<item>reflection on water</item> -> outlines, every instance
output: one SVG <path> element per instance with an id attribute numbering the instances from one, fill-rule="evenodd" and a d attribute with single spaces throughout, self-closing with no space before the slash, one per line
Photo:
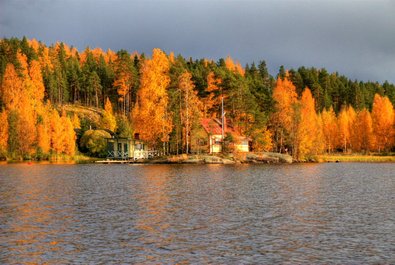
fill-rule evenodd
<path id="1" fill-rule="evenodd" d="M 219 264 L 259 263 L 370 264 L 395 263 L 394 247 L 395 243 L 395 172 L 393 164 L 315 164 L 274 166 L 256 165 L 225 166 L 221 165 L 137 165 L 0 165 L 0 264 L 68 264 L 171 263 L 210 263 Z"/>

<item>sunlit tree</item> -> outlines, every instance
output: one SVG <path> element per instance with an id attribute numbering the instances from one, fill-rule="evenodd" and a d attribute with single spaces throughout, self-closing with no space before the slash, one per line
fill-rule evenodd
<path id="1" fill-rule="evenodd" d="M 107 129 L 113 132 L 115 132 L 117 126 L 116 121 L 116 119 L 113 113 L 112 105 L 109 99 L 110 98 L 106 98 L 105 106 L 104 109 L 103 116 L 101 120 L 101 128 L 103 129 Z"/>
<path id="2" fill-rule="evenodd" d="M 26 96 L 22 97 L 22 102 L 23 108 L 15 110 L 18 114 L 16 124 L 16 133 L 17 145 L 18 147 L 16 151 L 22 158 L 30 156 L 34 151 L 37 137 L 36 132 L 36 121 L 33 110 Z"/>
<path id="3" fill-rule="evenodd" d="M 24 92 L 23 89 L 23 83 L 16 72 L 13 64 L 7 64 L 3 78 L 3 81 L 1 85 L 1 98 L 6 110 L 13 110 L 22 107 L 21 103 L 21 99 Z"/>
<path id="4" fill-rule="evenodd" d="M 202 104 L 197 95 L 197 92 L 194 91 L 194 85 L 191 79 L 193 75 L 186 71 L 180 75 L 178 81 L 178 87 L 180 91 L 181 95 L 181 108 L 180 110 L 181 122 L 183 126 L 185 146 L 186 153 L 189 153 L 191 140 L 192 136 L 191 132 L 192 128 L 198 126 L 200 121 L 201 115 Z"/>
<path id="5" fill-rule="evenodd" d="M 347 152 L 347 149 L 350 143 L 350 135 L 351 137 L 350 128 L 350 120 L 348 115 L 349 113 L 347 109 L 348 108 L 343 108 L 340 112 L 337 118 L 338 136 L 339 143 L 338 141 L 338 143 L 339 147 L 343 149 L 343 152 Z"/>
<path id="6" fill-rule="evenodd" d="M 317 114 L 315 110 L 315 101 L 311 93 L 310 89 L 306 88 L 305 89 L 302 94 L 300 102 L 300 115 L 299 124 L 296 131 L 298 140 L 295 145 L 296 149 L 294 154 L 297 160 L 304 159 L 310 156 L 318 153 L 317 147 L 317 143 L 323 140 L 318 138 L 319 134 L 318 129 L 319 131 L 318 119 Z"/>
<path id="7" fill-rule="evenodd" d="M 70 156 L 74 156 L 75 152 L 75 145 L 76 135 L 74 130 L 73 125 L 70 119 L 66 114 L 64 110 L 60 119 L 62 124 L 62 132 L 63 146 L 63 150 L 62 150 L 65 154 Z"/>
<path id="8" fill-rule="evenodd" d="M 4 156 L 7 154 L 8 144 L 8 117 L 7 112 L 4 111 L 0 112 L 0 156 Z"/>
<path id="9" fill-rule="evenodd" d="M 122 112 L 125 116 L 127 114 L 125 113 L 130 111 L 131 95 L 131 91 L 133 87 L 135 76 L 135 71 L 132 60 L 128 52 L 122 50 L 117 53 L 117 58 L 115 62 L 114 61 L 115 67 L 115 79 L 113 85 L 116 89 L 119 97 L 119 101 L 122 105 Z"/>
<path id="10" fill-rule="evenodd" d="M 252 150 L 255 152 L 269 151 L 273 148 L 272 133 L 265 127 L 261 129 L 256 129 L 252 131 L 251 135 L 252 141 Z"/>
<path id="11" fill-rule="evenodd" d="M 394 110 L 392 105 L 388 98 L 389 97 L 383 97 L 378 94 L 376 94 L 374 98 L 372 111 L 371 115 L 373 124 L 373 131 L 375 136 L 376 144 L 376 148 L 379 152 L 383 150 L 388 150 L 393 145 L 394 141 Z"/>
<path id="12" fill-rule="evenodd" d="M 64 150 L 64 138 L 62 121 L 57 110 L 53 110 L 51 114 L 50 120 L 51 136 L 51 149 L 53 153 L 57 155 L 62 153 Z"/>
<path id="13" fill-rule="evenodd" d="M 321 115 L 322 121 L 324 139 L 325 145 L 325 149 L 330 153 L 333 151 L 337 144 L 338 134 L 337 136 L 338 131 L 337 124 L 336 115 L 332 107 L 328 110 L 324 109 Z"/>
<path id="14" fill-rule="evenodd" d="M 375 140 L 373 132 L 373 128 L 372 119 L 370 113 L 367 109 L 363 109 L 357 113 L 356 119 L 354 123 L 354 131 L 352 141 L 353 150 L 359 152 L 361 151 L 368 152 L 374 147 Z"/>
<path id="15" fill-rule="evenodd" d="M 78 129 L 82 128 L 81 127 L 81 123 L 79 118 L 77 114 L 75 112 L 71 118 L 71 120 L 73 127 L 73 128 Z"/>
<path id="16" fill-rule="evenodd" d="M 272 123 L 274 127 L 276 141 L 280 148 L 280 152 L 283 150 L 291 132 L 291 125 L 295 116 L 295 107 L 297 103 L 297 97 L 296 88 L 289 79 L 287 74 L 284 79 L 278 78 L 275 87 L 273 91 L 273 98 L 275 102 L 275 111 L 272 116 Z"/>
<path id="17" fill-rule="evenodd" d="M 154 49 L 153 52 L 152 59 L 145 60 L 142 66 L 141 71 L 140 88 L 137 95 L 137 101 L 133 113 L 133 120 L 135 131 L 139 133 L 141 138 L 147 141 L 152 145 L 154 145 L 160 142 L 164 143 L 169 141 L 169 134 L 172 128 L 172 122 L 171 113 L 167 112 L 168 97 L 166 89 L 170 82 L 168 74 L 170 67 L 169 61 L 165 53 L 158 49 Z"/>
<path id="18" fill-rule="evenodd" d="M 204 112 L 206 117 L 215 116 L 217 115 L 217 111 L 216 111 L 219 107 L 221 103 L 221 92 L 220 85 L 222 82 L 221 78 L 216 77 L 214 73 L 210 72 L 207 77 L 207 86 L 206 90 L 208 94 L 206 98 L 204 100 Z"/>

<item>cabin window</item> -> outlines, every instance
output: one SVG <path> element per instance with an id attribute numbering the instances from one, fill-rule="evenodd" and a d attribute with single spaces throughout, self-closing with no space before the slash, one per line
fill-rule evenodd
<path id="1" fill-rule="evenodd" d="M 114 143 L 112 142 L 108 142 L 107 145 L 107 150 L 110 151 L 114 151 Z"/>
<path id="2" fill-rule="evenodd" d="M 128 152 L 128 144 L 126 143 L 124 144 L 124 148 L 123 152 L 126 153 Z"/>
<path id="3" fill-rule="evenodd" d="M 135 145 L 135 149 L 138 150 L 143 150 L 143 144 L 139 143 Z"/>

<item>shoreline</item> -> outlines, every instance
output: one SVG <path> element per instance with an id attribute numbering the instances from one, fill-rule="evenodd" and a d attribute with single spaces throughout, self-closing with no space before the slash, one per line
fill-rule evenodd
<path id="1" fill-rule="evenodd" d="M 51 164 L 55 165 L 58 164 L 70 165 L 77 164 L 292 164 L 315 163 L 395 163 L 395 155 L 378 155 L 342 154 L 332 154 L 318 155 L 309 161 L 294 161 L 291 156 L 285 154 L 273 153 L 268 152 L 259 154 L 251 153 L 224 156 L 204 155 L 172 155 L 152 159 L 130 160 L 114 160 L 91 157 L 83 157 L 83 159 L 51 160 L 43 160 L 39 161 L 35 160 L 28 160 L 22 161 L 16 160 L 0 161 L 0 165 L 15 164 L 44 164 L 42 165 Z"/>
<path id="2" fill-rule="evenodd" d="M 380 163 L 391 162 L 395 162 L 395 155 L 371 155 L 349 154 L 345 155 L 341 154 L 328 154 L 324 155 L 318 155 L 317 158 L 317 162 L 319 163 L 332 162 L 352 162 L 371 163 Z"/>

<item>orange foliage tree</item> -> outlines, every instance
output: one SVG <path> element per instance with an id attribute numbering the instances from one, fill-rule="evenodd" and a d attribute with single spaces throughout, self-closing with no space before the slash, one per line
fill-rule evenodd
<path id="1" fill-rule="evenodd" d="M 1 98 L 6 110 L 13 110 L 21 107 L 21 98 L 24 92 L 23 89 L 23 82 L 19 77 L 15 69 L 13 64 L 7 64 L 3 78 L 3 81 L 1 85 L 1 90 L 0 94 Z"/>
<path id="2" fill-rule="evenodd" d="M 207 87 L 206 91 L 210 94 L 204 99 L 204 113 L 206 117 L 210 116 L 207 114 L 212 113 L 214 116 L 217 112 L 212 110 L 216 109 L 221 103 L 221 100 L 219 96 L 220 92 L 220 90 L 219 86 L 222 82 L 221 78 L 217 78 L 213 72 L 210 72 L 207 77 Z"/>
<path id="3" fill-rule="evenodd" d="M 81 127 L 81 123 L 79 118 L 77 114 L 75 112 L 71 118 L 71 120 L 73 127 L 73 128 L 78 129 L 82 128 Z"/>
<path id="4" fill-rule="evenodd" d="M 280 149 L 280 152 L 282 152 L 286 143 L 286 141 L 289 137 L 291 130 L 290 126 L 293 122 L 293 118 L 295 115 L 295 107 L 297 103 L 297 97 L 296 88 L 290 80 L 287 74 L 284 79 L 278 78 L 275 87 L 273 91 L 273 98 L 275 102 L 275 111 L 272 116 L 272 123 L 275 131 L 275 135 L 276 141 L 279 145 Z"/>
<path id="5" fill-rule="evenodd" d="M 297 128 L 295 140 L 293 153 L 294 157 L 298 160 L 305 159 L 312 155 L 318 154 L 321 150 L 321 144 L 323 139 L 318 138 L 321 136 L 318 120 L 317 114 L 315 110 L 315 101 L 311 93 L 310 89 L 306 88 L 303 92 L 300 102 L 300 118 L 296 119 L 299 121 Z"/>
<path id="6" fill-rule="evenodd" d="M 18 146 L 17 150 L 18 154 L 22 156 L 23 158 L 31 156 L 35 150 L 35 146 L 37 137 L 36 132 L 36 119 L 34 115 L 34 111 L 28 101 L 27 97 L 23 97 L 22 102 L 23 108 L 16 110 L 18 114 L 18 119 L 16 125 L 16 130 Z"/>
<path id="7" fill-rule="evenodd" d="M 39 150 L 38 152 L 40 153 L 47 154 L 50 152 L 51 142 L 49 126 L 48 121 L 42 121 L 44 122 L 38 124 L 37 127 L 37 147 Z"/>
<path id="8" fill-rule="evenodd" d="M 354 124 L 354 128 L 351 140 L 352 141 L 353 151 L 360 152 L 360 151 L 369 152 L 374 146 L 375 139 L 374 139 L 372 119 L 370 113 L 367 109 L 363 109 L 363 110 L 358 112 Z"/>
<path id="9" fill-rule="evenodd" d="M 1 112 L 0 113 L 0 156 L 4 156 L 7 154 L 8 144 L 8 117 L 7 112 L 3 111 Z"/>
<path id="10" fill-rule="evenodd" d="M 354 125 L 356 120 L 357 114 L 352 106 L 350 104 L 347 109 L 348 122 L 349 130 L 348 128 L 349 134 L 349 145 L 352 152 L 353 149 L 352 140 L 354 132 Z"/>
<path id="11" fill-rule="evenodd" d="M 119 100 L 122 104 L 122 111 L 124 115 L 126 115 L 126 111 L 127 101 L 128 100 L 127 96 L 130 90 L 131 86 L 131 81 L 130 74 L 127 72 L 120 72 L 117 76 L 115 81 L 114 81 L 113 85 L 117 90 L 117 92 L 119 96 Z"/>
<path id="12" fill-rule="evenodd" d="M 9 151 L 17 156 L 16 158 L 20 158 L 29 157 L 34 152 L 34 148 L 36 141 L 36 122 L 37 118 L 36 111 L 36 107 L 33 103 L 32 98 L 36 96 L 34 92 L 36 83 L 40 83 L 36 79 L 34 83 L 29 75 L 29 68 L 26 56 L 19 52 L 17 54 L 17 58 L 20 64 L 20 74 L 19 76 L 12 64 L 7 64 L 3 80 L 1 90 L 1 98 L 6 110 L 13 112 L 13 117 L 12 130 L 14 135 L 12 139 L 13 143 Z"/>
<path id="13" fill-rule="evenodd" d="M 101 120 L 101 126 L 103 129 L 107 129 L 113 132 L 115 132 L 116 126 L 117 126 L 115 117 L 113 113 L 112 105 L 109 99 L 110 98 L 106 98 L 106 102 L 105 103 L 103 116 Z"/>
<path id="14" fill-rule="evenodd" d="M 265 151 L 269 151 L 273 148 L 272 133 L 266 128 L 268 127 L 264 127 L 262 128 L 253 130 L 251 134 L 252 142 L 252 147 L 253 151 L 260 152 Z"/>
<path id="15" fill-rule="evenodd" d="M 76 135 L 74 130 L 73 125 L 69 117 L 67 117 L 65 112 L 63 110 L 61 118 L 62 130 L 63 147 L 63 151 L 66 155 L 73 156 L 75 153 L 75 145 Z"/>
<path id="16" fill-rule="evenodd" d="M 182 96 L 181 113 L 181 122 L 183 127 L 186 153 L 189 153 L 189 149 L 192 136 L 191 132 L 194 127 L 198 126 L 200 119 L 202 115 L 201 114 L 202 104 L 197 95 L 197 93 L 194 89 L 194 85 L 192 81 L 192 75 L 186 71 L 180 75 L 178 79 L 178 86 Z"/>
<path id="17" fill-rule="evenodd" d="M 137 94 L 137 102 L 132 114 L 135 131 L 139 133 L 142 139 L 148 141 L 152 146 L 160 142 L 160 141 L 164 143 L 169 141 L 168 136 L 172 129 L 172 119 L 170 114 L 167 109 L 168 97 L 166 89 L 171 81 L 168 75 L 170 67 L 169 61 L 165 53 L 158 49 L 154 49 L 153 52 L 152 59 L 148 59 L 144 61 L 141 70 L 140 88 Z"/>
<path id="18" fill-rule="evenodd" d="M 324 109 L 321 115 L 323 130 L 323 134 L 324 138 L 325 148 L 327 152 L 331 153 L 337 145 L 337 139 L 338 139 L 337 135 L 338 131 L 336 115 L 332 107 L 331 106 L 329 110 Z"/>
<path id="19" fill-rule="evenodd" d="M 351 130 L 350 125 L 349 113 L 347 108 L 342 108 L 337 118 L 338 136 L 338 143 L 339 147 L 343 149 L 343 152 L 347 152 L 347 149 L 350 143 L 350 135 L 351 137 L 350 128 Z"/>
<path id="20" fill-rule="evenodd" d="M 372 112 L 373 131 L 375 136 L 375 140 L 376 148 L 379 152 L 383 150 L 388 150 L 393 145 L 394 141 L 394 110 L 392 105 L 388 97 L 383 97 L 378 94 L 376 94 L 374 98 Z"/>
<path id="21" fill-rule="evenodd" d="M 236 64 L 230 56 L 226 56 L 228 57 L 225 60 L 225 65 L 227 69 L 233 72 L 240 74 L 242 76 L 246 75 L 245 74 L 245 70 L 244 69 L 239 62 L 236 62 Z"/>
<path id="22" fill-rule="evenodd" d="M 29 74 L 30 80 L 29 82 L 31 85 L 30 89 L 28 90 L 30 99 L 31 99 L 31 103 L 35 112 L 39 111 L 42 107 L 42 103 L 44 98 L 45 90 L 43 79 L 41 72 L 41 67 L 38 61 L 32 61 L 30 64 L 29 70 Z"/>
<path id="23" fill-rule="evenodd" d="M 51 148 L 52 152 L 56 155 L 61 154 L 64 150 L 64 143 L 63 145 L 64 139 L 62 121 L 57 110 L 54 109 L 51 114 L 50 120 L 51 136 Z"/>
<path id="24" fill-rule="evenodd" d="M 115 62 L 115 79 L 113 85 L 117 90 L 118 95 L 120 99 L 118 99 L 122 106 L 122 111 L 125 116 L 126 112 L 130 113 L 131 94 L 131 90 L 133 85 L 134 79 L 133 73 L 134 69 L 133 68 L 133 64 L 129 54 L 125 51 L 122 50 L 117 53 L 117 58 Z"/>

